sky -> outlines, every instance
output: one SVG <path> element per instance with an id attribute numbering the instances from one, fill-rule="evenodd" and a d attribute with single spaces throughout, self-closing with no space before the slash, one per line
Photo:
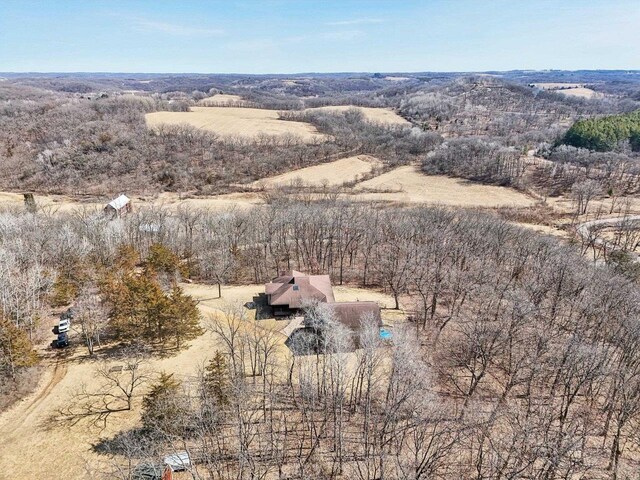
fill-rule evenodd
<path id="1" fill-rule="evenodd" d="M 257 0 L 253 1 L 213 0 L 0 0 L 0 72 L 136 72 L 159 73 L 248 73 L 474 71 L 526 69 L 640 69 L 640 0 Z"/>

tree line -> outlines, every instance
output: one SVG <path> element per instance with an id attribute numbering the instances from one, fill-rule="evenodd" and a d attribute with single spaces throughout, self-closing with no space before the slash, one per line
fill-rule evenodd
<path id="1" fill-rule="evenodd" d="M 618 479 L 632 471 L 632 450 L 637 447 L 636 424 L 640 420 L 638 290 L 636 283 L 608 268 L 594 268 L 571 247 L 518 228 L 491 215 L 438 208 L 382 209 L 333 201 L 305 203 L 284 201 L 247 211 L 224 212 L 143 210 L 111 223 L 90 212 L 60 215 L 4 213 L 0 219 L 2 251 L 31 252 L 17 257 L 0 284 L 4 317 L 27 336 L 38 329 L 38 318 L 52 284 L 32 284 L 17 272 L 37 268 L 54 272 L 71 259 L 112 268 L 126 257 L 121 248 L 132 248 L 164 275 L 176 275 L 176 257 L 183 273 L 201 281 L 244 283 L 263 282 L 289 267 L 312 273 L 330 273 L 335 284 L 346 283 L 385 290 L 393 300 L 388 308 L 404 307 L 412 319 L 394 332 L 395 342 L 384 347 L 375 334 L 357 354 L 356 370 L 345 349 L 336 348 L 322 357 L 287 358 L 277 354 L 279 342 L 239 309 L 203 323 L 220 341 L 226 364 L 223 396 L 228 403 L 204 399 L 199 379 L 184 378 L 169 397 L 181 413 L 168 415 L 168 428 L 154 413 L 143 431 L 124 433 L 109 444 L 113 454 L 129 451 L 139 462 L 176 443 L 194 449 L 209 475 L 224 475 L 240 471 L 245 476 L 280 475 L 364 478 L 448 478 L 560 478 L 604 475 Z M 165 336 L 141 316 L 132 323 L 162 342 Z M 124 318 L 132 318 L 127 306 L 136 297 L 126 294 Z M 337 346 L 349 339 L 335 328 Z M 107 322 L 117 322 L 118 311 Z"/>

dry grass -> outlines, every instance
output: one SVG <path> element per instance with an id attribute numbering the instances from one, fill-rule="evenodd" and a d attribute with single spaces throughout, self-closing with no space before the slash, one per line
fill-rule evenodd
<path id="1" fill-rule="evenodd" d="M 543 90 L 552 91 L 565 95 L 583 98 L 593 98 L 600 97 L 603 95 L 589 88 L 584 87 L 582 84 L 574 83 L 542 82 L 544 83 L 535 83 L 534 86 Z"/>
<path id="2" fill-rule="evenodd" d="M 46 370 L 34 392 L 0 414 L 0 437 L 2 441 L 2 453 L 0 457 L 0 478 L 77 480 L 94 477 L 107 460 L 92 450 L 92 445 L 139 424 L 140 412 L 140 399 L 136 400 L 134 411 L 116 413 L 110 419 L 105 430 L 99 431 L 81 423 L 71 427 L 51 421 L 52 414 L 67 405 L 73 392 L 83 384 L 90 386 L 96 382 L 94 371 L 102 359 L 98 352 L 98 359 L 87 358 L 84 347 L 78 346 L 75 351 L 68 351 L 69 357 L 58 357 L 56 353 L 42 347 L 43 364 Z M 206 333 L 190 343 L 189 348 L 181 351 L 177 355 L 150 359 L 143 370 L 150 375 L 165 370 L 181 379 L 196 375 L 200 367 L 211 358 L 215 351 L 220 346 L 212 334 Z M 263 291 L 264 285 L 226 286 L 222 288 L 222 298 L 217 298 L 217 287 L 203 284 L 183 284 L 186 293 L 199 300 L 199 307 L 204 318 L 221 313 L 228 304 L 237 305 L 251 300 L 254 295 Z M 374 291 L 341 286 L 335 287 L 336 299 L 340 301 L 351 300 L 376 300 L 383 306 L 393 305 L 390 297 Z M 285 321 L 266 320 L 259 322 L 258 327 L 279 330 L 286 325 Z M 392 323 L 399 313 L 394 311 L 384 311 L 385 321 Z M 282 336 L 282 355 L 289 355 Z M 109 360 L 108 366 L 121 365 L 121 361 Z M 247 324 L 252 329 L 254 324 L 249 314 Z"/>
<path id="3" fill-rule="evenodd" d="M 312 142 L 324 140 L 325 136 L 319 133 L 312 125 L 302 122 L 280 120 L 278 112 L 274 110 L 251 108 L 225 107 L 192 107 L 190 112 L 155 112 L 146 114 L 145 118 L 148 126 L 152 129 L 163 124 L 174 125 L 186 124 L 198 128 L 210 131 L 222 136 L 237 136 L 249 138 L 255 138 L 261 135 L 280 136 L 287 134 L 296 136 L 306 142 Z"/>
<path id="4" fill-rule="evenodd" d="M 203 99 L 198 102 L 200 106 L 209 107 L 237 106 L 243 106 L 247 104 L 241 97 L 237 95 L 223 94 L 218 94 L 213 96 L 209 97 Z"/>
<path id="5" fill-rule="evenodd" d="M 344 112 L 351 109 L 358 109 L 363 115 L 364 119 L 370 122 L 386 125 L 411 125 L 410 122 L 400 116 L 391 110 L 390 109 L 354 106 L 350 106 L 329 106 L 307 109 L 307 111 L 312 111 Z"/>
<path id="6" fill-rule="evenodd" d="M 556 92 L 564 95 L 577 97 L 582 98 L 595 98 L 600 97 L 603 95 L 589 88 L 579 87 L 580 88 L 561 89 L 556 91 Z"/>
<path id="7" fill-rule="evenodd" d="M 179 193 L 166 192 L 150 198 L 133 197 L 133 203 L 134 209 L 143 206 L 161 206 L 173 211 L 179 207 L 183 207 L 207 209 L 215 211 L 237 208 L 247 208 L 264 203 L 259 195 L 252 193 L 233 193 L 207 197 L 196 197 L 182 198 Z M 83 201 L 65 196 L 35 194 L 36 206 L 46 212 L 54 212 L 66 213 L 81 210 L 79 209 L 101 210 L 108 201 Z M 4 207 L 11 208 L 24 208 L 23 195 L 9 192 L 0 192 L 0 209 Z"/>
<path id="8" fill-rule="evenodd" d="M 372 179 L 360 183 L 355 187 L 362 192 L 356 195 L 357 200 L 394 202 L 401 203 L 419 203 L 440 204 L 454 206 L 491 208 L 505 206 L 514 206 L 521 207 L 534 205 L 535 201 L 526 195 L 510 188 L 476 184 L 462 180 L 441 176 L 426 176 L 415 166 L 402 166 Z M 364 190 L 383 190 L 379 193 L 364 193 Z"/>
<path id="9" fill-rule="evenodd" d="M 331 162 L 304 168 L 276 176 L 265 178 L 252 183 L 251 186 L 258 187 L 273 187 L 292 184 L 298 180 L 302 181 L 305 185 L 316 186 L 326 185 L 331 186 L 339 186 L 347 182 L 357 181 L 377 167 L 381 166 L 381 162 L 376 158 L 366 155 L 360 155 L 341 159 Z"/>

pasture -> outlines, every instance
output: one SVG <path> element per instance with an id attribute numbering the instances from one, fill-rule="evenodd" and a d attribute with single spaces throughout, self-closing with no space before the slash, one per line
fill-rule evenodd
<path id="1" fill-rule="evenodd" d="M 154 112 L 144 115 L 149 128 L 156 128 L 162 125 L 188 125 L 215 133 L 224 137 L 243 137 L 252 139 L 262 136 L 276 136 L 291 135 L 310 143 L 324 140 L 326 137 L 317 131 L 312 125 L 302 122 L 281 120 L 277 111 L 254 108 L 226 107 L 192 107 L 190 112 Z"/>
<path id="2" fill-rule="evenodd" d="M 356 193 L 355 198 L 362 201 L 377 201 L 412 204 L 417 203 L 440 204 L 450 206 L 493 208 L 505 206 L 525 207 L 535 204 L 534 200 L 526 195 L 511 188 L 478 184 L 443 176 L 429 176 L 422 173 L 417 166 L 408 165 L 400 167 L 366 181 L 357 184 L 354 189 Z"/>
<path id="3" fill-rule="evenodd" d="M 411 123 L 393 111 L 389 109 L 382 108 L 364 107 L 349 105 L 343 106 L 328 106 L 306 109 L 310 112 L 317 111 L 335 112 L 342 113 L 352 109 L 358 110 L 363 116 L 366 121 L 381 124 L 386 126 L 403 125 L 409 126 Z"/>
<path id="4" fill-rule="evenodd" d="M 365 175 L 371 173 L 373 169 L 382 165 L 382 162 L 375 158 L 367 155 L 360 155 L 341 159 L 335 161 L 295 170 L 279 175 L 262 179 L 252 183 L 250 186 L 270 188 L 289 185 L 299 180 L 302 184 L 312 186 L 339 186 L 347 182 L 357 181 Z"/>

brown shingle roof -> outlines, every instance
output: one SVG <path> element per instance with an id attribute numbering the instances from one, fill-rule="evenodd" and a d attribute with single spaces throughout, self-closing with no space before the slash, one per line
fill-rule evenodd
<path id="1" fill-rule="evenodd" d="M 379 305 L 375 302 L 371 301 L 362 301 L 358 302 L 344 302 L 334 303 L 330 305 L 334 313 L 335 320 L 352 330 L 360 330 L 362 320 L 368 316 L 372 316 L 373 320 L 381 327 L 382 325 L 381 314 Z"/>
<path id="2" fill-rule="evenodd" d="M 305 300 L 315 300 L 322 302 L 333 303 L 335 299 L 333 293 L 329 275 L 306 275 L 297 271 L 293 270 L 278 277 L 271 282 L 265 285 L 265 291 L 269 298 L 269 305 L 287 305 L 291 308 L 300 308 L 303 304 Z"/>

